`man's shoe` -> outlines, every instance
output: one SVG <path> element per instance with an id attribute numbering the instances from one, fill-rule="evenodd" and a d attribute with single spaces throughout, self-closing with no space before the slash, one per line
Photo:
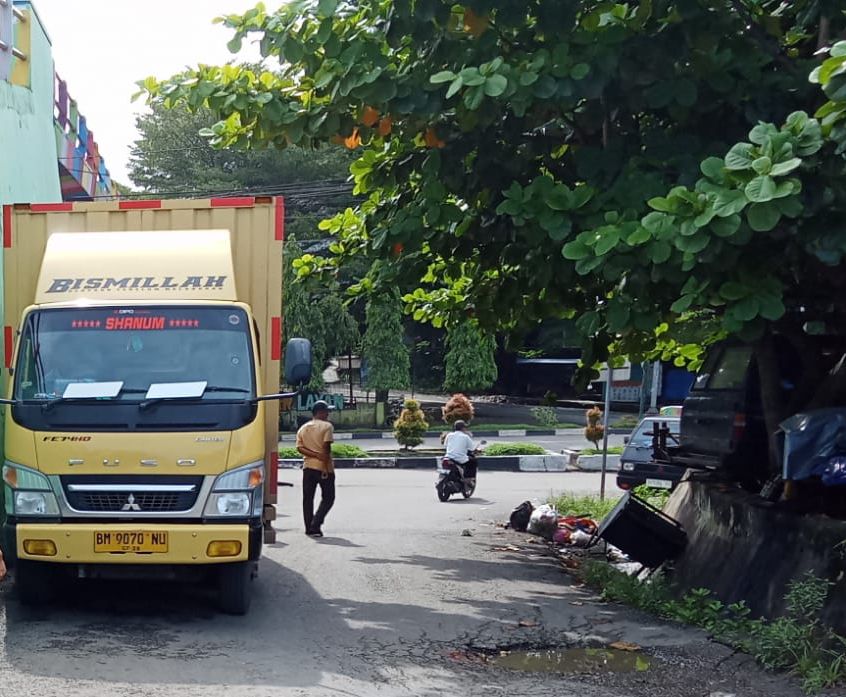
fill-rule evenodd
<path id="1" fill-rule="evenodd" d="M 323 537 L 323 532 L 319 529 L 315 529 L 317 530 L 310 530 L 306 532 L 306 535 L 312 537 Z"/>

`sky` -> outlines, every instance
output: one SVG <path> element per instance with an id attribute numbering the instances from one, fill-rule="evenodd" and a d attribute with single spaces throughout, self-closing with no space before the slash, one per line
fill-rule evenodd
<path id="1" fill-rule="evenodd" d="M 254 6 L 258 0 L 32 0 L 52 43 L 56 72 L 67 82 L 70 95 L 77 100 L 80 113 L 85 116 L 113 179 L 131 186 L 127 168 L 130 147 L 138 136 L 135 126 L 135 115 L 144 109 L 143 101 L 132 103 L 131 98 L 138 89 L 135 82 L 151 75 L 162 79 L 197 63 L 222 64 L 233 58 L 225 46 L 232 34 L 226 28 L 212 24 L 212 19 L 220 15 L 240 13 Z M 244 53 L 247 60 L 259 56 L 254 46 Z M 268 7 L 276 5 L 270 0 Z"/>

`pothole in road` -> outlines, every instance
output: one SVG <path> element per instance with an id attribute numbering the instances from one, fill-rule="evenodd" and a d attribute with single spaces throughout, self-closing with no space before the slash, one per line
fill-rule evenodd
<path id="1" fill-rule="evenodd" d="M 488 665 L 505 669 L 525 672 L 574 674 L 595 673 L 631 673 L 648 671 L 652 665 L 652 659 L 639 651 L 626 651 L 608 648 L 550 648 L 526 650 L 502 651 L 497 655 L 487 657 Z"/>

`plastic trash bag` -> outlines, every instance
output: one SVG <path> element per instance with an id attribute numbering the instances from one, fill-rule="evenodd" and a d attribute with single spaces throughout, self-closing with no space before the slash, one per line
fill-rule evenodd
<path id="1" fill-rule="evenodd" d="M 527 530 L 534 507 L 530 501 L 525 501 L 515 508 L 511 514 L 509 521 L 509 527 L 520 532 L 524 532 Z"/>
<path id="2" fill-rule="evenodd" d="M 846 457 L 842 456 L 838 456 L 830 459 L 826 467 L 821 476 L 822 484 L 829 486 L 846 485 Z"/>
<path id="3" fill-rule="evenodd" d="M 542 536 L 548 539 L 552 539 L 554 533 L 557 528 L 558 520 L 558 515 L 554 508 L 547 504 L 540 506 L 532 512 L 528 527 L 529 532 L 536 535 Z"/>

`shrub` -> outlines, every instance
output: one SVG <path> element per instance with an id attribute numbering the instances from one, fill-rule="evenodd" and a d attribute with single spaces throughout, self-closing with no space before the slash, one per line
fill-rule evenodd
<path id="1" fill-rule="evenodd" d="M 536 421 L 541 425 L 549 428 L 553 428 L 557 427 L 558 421 L 557 415 L 555 409 L 550 406 L 539 406 L 531 408 L 531 412 Z"/>
<path id="2" fill-rule="evenodd" d="M 486 448 L 484 452 L 485 455 L 494 456 L 538 455 L 546 454 L 546 450 L 541 446 L 531 443 L 525 443 L 515 442 L 513 443 L 499 443 L 493 444 Z"/>
<path id="3" fill-rule="evenodd" d="M 428 428 L 428 424 L 420 407 L 420 403 L 415 400 L 409 399 L 404 401 L 404 407 L 399 417 L 394 424 L 394 435 L 398 443 L 407 449 L 419 445 L 423 442 L 423 438 Z"/>
<path id="4" fill-rule="evenodd" d="M 462 420 L 469 423 L 472 419 L 474 415 L 474 409 L 471 401 L 464 394 L 458 393 L 452 396 L 442 408 L 442 414 L 444 422 L 448 424 L 454 424 L 457 420 Z"/>
<path id="5" fill-rule="evenodd" d="M 584 433 L 587 440 L 593 443 L 596 448 L 599 448 L 599 443 L 603 438 L 605 429 L 602 423 L 603 411 L 597 406 L 586 411 L 586 427 Z"/>
<path id="6" fill-rule="evenodd" d="M 370 456 L 366 451 L 356 445 L 333 443 L 332 448 L 332 455 L 336 458 L 365 458 Z M 280 446 L 278 449 L 279 457 L 283 459 L 302 459 L 302 455 L 297 451 L 296 447 L 290 446 Z"/>

